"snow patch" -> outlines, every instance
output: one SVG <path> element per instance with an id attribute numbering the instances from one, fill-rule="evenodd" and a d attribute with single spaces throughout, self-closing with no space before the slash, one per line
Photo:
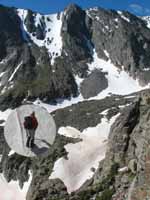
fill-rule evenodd
<path id="1" fill-rule="evenodd" d="M 106 116 L 108 113 L 109 109 L 107 109 L 103 111 L 99 114 Z"/>
<path id="2" fill-rule="evenodd" d="M 1 72 L 0 74 L 0 78 L 4 77 L 2 76 L 7 72 L 5 71 L 6 72 Z"/>
<path id="3" fill-rule="evenodd" d="M 130 19 L 123 15 L 121 17 L 126 21 L 130 23 Z"/>
<path id="4" fill-rule="evenodd" d="M 63 157 L 56 161 L 51 176 L 48 178 L 53 179 L 58 178 L 62 180 L 66 186 L 69 194 L 70 193 L 74 191 L 75 191 L 81 187 L 88 179 L 92 178 L 92 177 L 94 173 L 92 169 L 97 169 L 101 160 L 105 158 L 105 155 L 107 147 L 107 140 L 111 126 L 119 115 L 118 113 L 117 115 L 112 117 L 109 122 L 105 117 L 100 121 L 102 122 L 95 127 L 90 127 L 84 130 L 83 131 L 82 133 L 78 130 L 72 127 L 63 127 L 58 130 L 59 134 L 69 137 L 78 138 L 82 139 L 82 141 L 75 144 L 70 143 L 70 144 L 65 145 L 65 148 L 68 153 L 68 160 L 64 159 Z"/>
<path id="5" fill-rule="evenodd" d="M 150 16 L 145 16 L 140 18 L 142 18 L 142 20 L 146 21 L 147 27 L 148 28 L 150 28 Z"/>
<path id="6" fill-rule="evenodd" d="M 81 132 L 75 128 L 68 126 L 67 127 L 63 127 L 59 128 L 58 133 L 61 135 L 63 135 L 67 137 L 76 138 L 81 138 Z"/>
<path id="7" fill-rule="evenodd" d="M 15 69 L 11 76 L 10 77 L 8 81 L 9 82 L 11 82 L 17 72 L 21 66 L 23 62 L 21 62 Z"/>
<path id="8" fill-rule="evenodd" d="M 119 167 L 118 172 L 124 172 L 128 171 L 128 167 L 126 166 L 122 168 L 120 168 Z"/>
<path id="9" fill-rule="evenodd" d="M 101 19 L 99 18 L 101 17 L 97 16 L 94 18 L 98 21 Z"/>
<path id="10" fill-rule="evenodd" d="M 131 77 L 130 77 L 128 73 L 122 70 L 123 71 L 119 71 L 119 69 L 110 62 L 112 61 L 105 61 L 99 58 L 98 57 L 96 52 L 94 49 L 93 62 L 89 64 L 88 63 L 89 70 L 90 72 L 96 69 L 98 69 L 102 71 L 107 73 L 106 77 L 108 81 L 108 87 L 100 93 L 95 97 L 90 98 L 90 100 L 93 99 L 101 99 L 111 94 L 115 94 L 122 95 L 133 93 L 150 87 L 148 85 L 144 87 L 140 86 L 138 80 L 135 80 Z M 105 53 L 106 55 L 106 50 Z M 108 52 L 107 55 L 108 57 Z"/>
<path id="11" fill-rule="evenodd" d="M 123 15 L 123 12 L 119 11 L 116 12 L 120 15 L 121 18 L 130 23 L 130 19 Z"/>
<path id="12" fill-rule="evenodd" d="M 15 151 L 13 150 L 11 150 L 8 155 L 9 156 L 13 155 L 14 153 L 15 155 Z"/>
<path id="13" fill-rule="evenodd" d="M 8 183 L 3 175 L 4 174 L 0 174 L 0 200 L 26 200 L 26 195 L 30 185 L 32 179 L 32 175 L 30 171 L 29 172 L 29 177 L 30 175 L 28 182 L 25 182 L 23 187 L 22 190 L 19 186 L 19 182 L 17 181 L 12 181 Z"/>
<path id="14" fill-rule="evenodd" d="M 150 71 L 150 68 L 143 68 L 142 71 Z"/>
<path id="15" fill-rule="evenodd" d="M 127 96 L 123 97 L 126 99 L 135 98 L 137 97 L 134 95 L 129 95 L 131 96 Z"/>
<path id="16" fill-rule="evenodd" d="M 44 103 L 40 100 L 38 99 L 33 103 L 36 105 L 38 105 L 44 108 L 50 113 L 58 109 L 60 109 L 70 106 L 74 104 L 76 104 L 83 101 L 84 100 L 81 94 L 79 96 L 74 98 L 74 97 L 69 98 L 71 99 L 56 99 L 56 104 L 50 104 Z"/>

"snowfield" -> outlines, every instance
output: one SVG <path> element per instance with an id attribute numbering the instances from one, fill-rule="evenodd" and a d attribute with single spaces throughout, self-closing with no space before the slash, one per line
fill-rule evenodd
<path id="1" fill-rule="evenodd" d="M 29 177 L 30 175 L 28 182 L 24 183 L 24 185 L 22 189 L 20 189 L 19 182 L 17 181 L 12 181 L 8 183 L 4 177 L 3 174 L 0 174 L 0 200 L 26 200 L 26 195 L 30 185 L 32 179 L 32 175 L 30 171 L 29 172 Z"/>
<path id="2" fill-rule="evenodd" d="M 100 99 L 104 98 L 109 95 L 112 94 L 124 95 L 132 93 L 137 92 L 144 89 L 149 88 L 150 85 L 148 85 L 144 87 L 140 86 L 138 80 L 134 80 L 128 73 L 123 70 L 120 70 L 115 66 L 112 64 L 110 60 L 106 61 L 102 60 L 103 59 L 98 58 L 96 51 L 94 50 L 93 58 L 93 62 L 90 64 L 88 64 L 90 72 L 94 70 L 94 69 L 98 69 L 102 71 L 103 72 L 107 72 L 106 79 L 107 77 L 108 83 L 108 87 L 96 96 L 89 99 Z M 105 53 L 107 57 L 108 56 L 109 59 L 109 55 L 106 51 Z M 121 68 L 123 69 L 123 67 Z"/>
<path id="3" fill-rule="evenodd" d="M 77 103 L 82 102 L 85 100 L 97 100 L 102 99 L 112 94 L 121 95 L 127 95 L 136 92 L 146 89 L 150 88 L 150 84 L 144 87 L 140 86 L 138 80 L 134 80 L 128 73 L 124 71 L 120 71 L 117 67 L 112 64 L 110 60 L 106 61 L 102 60 L 103 59 L 98 58 L 96 51 L 94 49 L 93 57 L 93 61 L 92 63 L 88 63 L 89 71 L 89 75 L 93 70 L 97 69 L 107 73 L 106 77 L 108 81 L 108 87 L 96 96 L 88 99 L 84 99 L 81 93 L 78 97 L 73 98 L 72 96 L 70 99 L 60 99 L 56 100 L 58 104 L 54 105 L 46 104 L 41 101 L 37 99 L 34 103 L 35 104 L 40 106 L 43 107 L 49 111 L 47 112 L 52 112 L 58 109 L 67 107 Z M 80 85 L 84 79 L 82 79 L 77 76 L 75 76 L 75 78 L 78 88 L 80 88 Z M 106 56 L 109 57 L 109 54 L 105 51 Z"/>
<path id="4" fill-rule="evenodd" d="M 67 137 L 79 138 L 83 140 L 82 141 L 74 144 L 70 143 L 70 144 L 65 145 L 65 148 L 68 153 L 68 160 L 64 159 L 63 157 L 57 160 L 54 166 L 53 171 L 50 177 L 48 178 L 53 179 L 58 178 L 62 180 L 67 188 L 68 193 L 75 191 L 81 187 L 85 182 L 93 176 L 94 172 L 98 167 L 99 166 L 99 162 L 105 158 L 105 155 L 107 147 L 107 140 L 111 126 L 119 115 L 120 114 L 118 114 L 114 116 L 108 121 L 105 116 L 101 121 L 102 122 L 95 127 L 92 127 L 85 129 L 82 133 L 76 129 L 72 127 L 61 127 L 58 132 L 58 133 Z M 93 169 L 95 170 L 90 170 Z"/>

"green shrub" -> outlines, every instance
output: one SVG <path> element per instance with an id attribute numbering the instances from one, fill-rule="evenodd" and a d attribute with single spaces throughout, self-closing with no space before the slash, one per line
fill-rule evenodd
<path id="1" fill-rule="evenodd" d="M 111 200 L 112 196 L 114 193 L 115 192 L 114 189 L 105 189 L 107 190 L 103 191 L 101 196 L 97 196 L 96 199 L 97 200 Z"/>

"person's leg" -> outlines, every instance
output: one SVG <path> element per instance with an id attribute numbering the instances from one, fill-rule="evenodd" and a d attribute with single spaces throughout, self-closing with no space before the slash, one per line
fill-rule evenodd
<path id="1" fill-rule="evenodd" d="M 28 139 L 28 147 L 31 148 L 32 148 L 32 137 L 33 133 L 32 135 L 32 129 L 28 129 L 28 136 L 29 134 Z"/>
<path id="2" fill-rule="evenodd" d="M 30 148 L 29 147 L 30 137 L 29 131 L 30 130 L 26 129 L 27 138 L 26 147 Z"/>
<path id="3" fill-rule="evenodd" d="M 34 143 L 35 130 L 33 129 L 32 128 L 31 135 L 31 148 L 33 148 L 35 144 Z"/>

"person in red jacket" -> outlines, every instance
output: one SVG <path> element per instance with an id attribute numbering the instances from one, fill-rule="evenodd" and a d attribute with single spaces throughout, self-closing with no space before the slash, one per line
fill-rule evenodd
<path id="1" fill-rule="evenodd" d="M 38 122 L 36 116 L 35 117 L 35 112 L 32 112 L 31 115 L 25 117 L 24 120 L 24 127 L 26 130 L 27 135 L 27 139 L 26 146 L 29 148 L 33 148 L 34 144 L 34 142 L 35 132 L 38 126 Z"/>

